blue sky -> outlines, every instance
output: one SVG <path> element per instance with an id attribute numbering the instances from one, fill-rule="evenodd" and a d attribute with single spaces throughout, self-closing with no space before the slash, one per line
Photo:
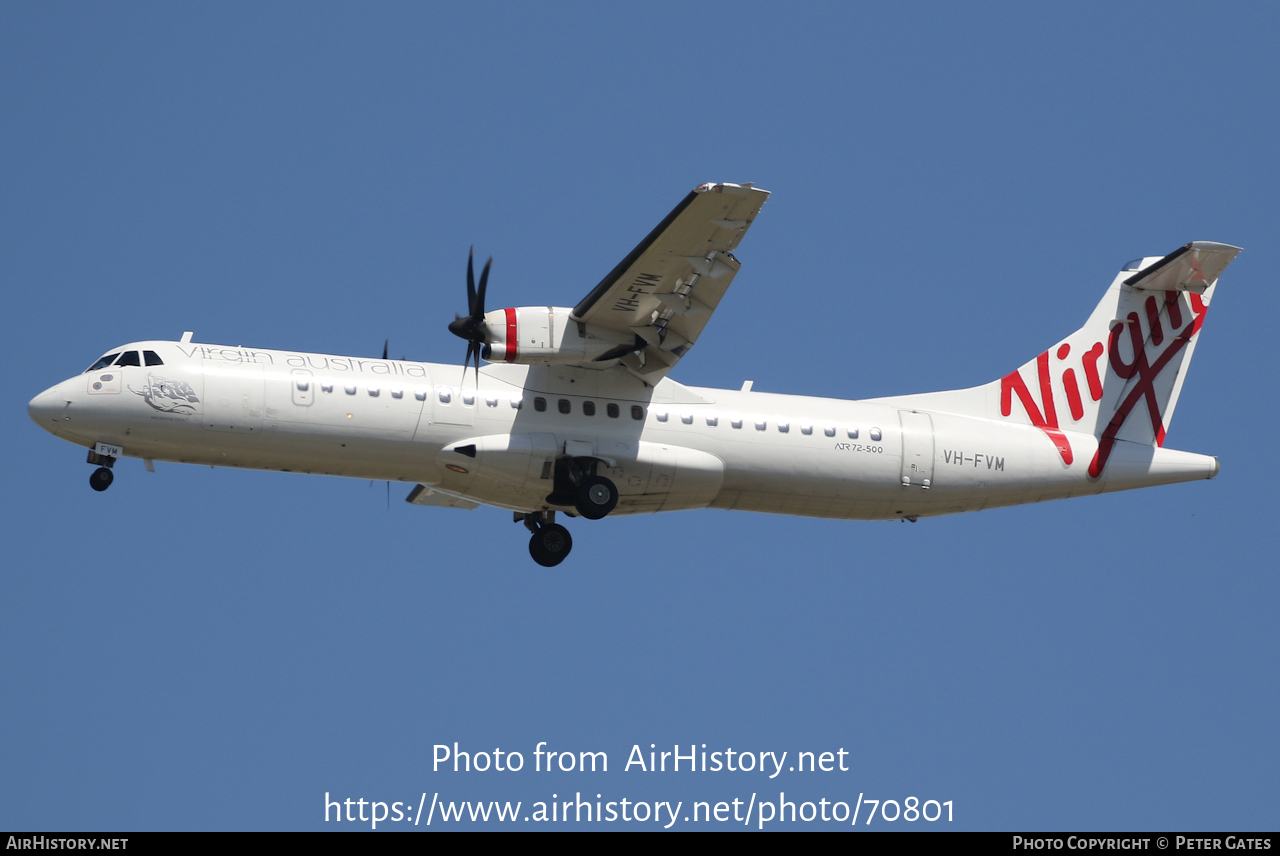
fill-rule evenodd
<path id="1" fill-rule="evenodd" d="M 1277 205 L 1277 12 L 1265 4 L 912 5 L 140 4 L 0 7 L 0 327 L 13 352 L 0 424 L 7 455 L 0 582 L 0 829 L 309 829 L 357 826 L 323 821 L 323 797 L 539 801 L 578 792 L 634 800 L 830 799 L 952 799 L 958 829 L 1275 829 L 1277 603 L 1274 462 Z M 704 336 L 672 377 L 688 384 L 855 398 L 970 386 L 1005 374 L 1080 325 L 1124 261 L 1207 239 L 1245 247 L 1219 285 L 1166 445 L 1221 457 L 1217 480 L 903 524 L 825 521 L 708 511 L 573 523 L 574 556 L 554 571 L 535 567 L 506 512 L 415 508 L 365 482 L 123 461 L 109 493 L 90 491 L 82 452 L 33 426 L 25 402 L 120 342 L 196 332 L 197 341 L 358 354 L 460 362 L 466 347 L 445 326 L 464 306 L 465 253 L 494 256 L 491 305 L 574 304 L 695 185 L 705 181 L 753 182 L 774 192 L 737 254 L 744 266 Z M 848 772 L 803 774 L 622 772 L 633 744 L 756 751 L 848 751 Z M 433 773 L 432 745 L 457 741 L 463 749 L 607 751 L 609 773 Z"/>

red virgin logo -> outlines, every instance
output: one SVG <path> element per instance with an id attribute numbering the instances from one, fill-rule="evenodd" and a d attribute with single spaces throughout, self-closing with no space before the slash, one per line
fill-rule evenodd
<path id="1" fill-rule="evenodd" d="M 1125 320 L 1115 324 L 1111 329 L 1106 348 L 1100 340 L 1080 355 L 1079 362 L 1091 401 L 1101 401 L 1103 386 L 1098 366 L 1099 357 L 1106 351 L 1111 369 L 1120 380 L 1137 379 L 1121 401 L 1099 440 L 1098 448 L 1088 468 L 1089 477 L 1097 478 L 1101 475 L 1121 428 L 1140 401 L 1145 401 L 1157 445 L 1163 445 L 1164 433 L 1161 405 L 1154 383 L 1159 375 L 1196 334 L 1202 325 L 1207 308 L 1199 294 L 1188 292 L 1192 316 L 1184 327 L 1180 291 L 1165 291 L 1163 301 L 1170 327 L 1175 331 L 1167 346 L 1152 359 L 1148 358 L 1142 320 L 1137 312 L 1130 312 Z M 1045 351 L 1036 358 L 1039 399 L 1038 403 L 1018 369 L 1001 379 L 1001 414 L 1011 416 L 1013 398 L 1015 394 L 1031 422 L 1051 439 L 1066 465 L 1074 462 L 1070 442 L 1060 427 L 1051 370 L 1049 351 Z M 1056 365 L 1072 420 L 1077 422 L 1084 417 L 1084 405 L 1075 367 Z M 1151 345 L 1158 348 L 1166 342 L 1166 335 L 1160 316 L 1162 308 L 1155 295 L 1149 295 L 1144 302 L 1146 329 Z M 1129 332 L 1133 362 L 1125 362 L 1119 346 L 1125 327 Z M 1065 343 L 1056 349 L 1057 364 L 1066 364 L 1072 347 Z"/>

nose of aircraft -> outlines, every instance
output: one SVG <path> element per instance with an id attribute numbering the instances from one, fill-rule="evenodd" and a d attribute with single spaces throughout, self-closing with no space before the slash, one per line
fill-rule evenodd
<path id="1" fill-rule="evenodd" d="M 59 386 L 55 386 L 41 393 L 32 399 L 28 405 L 28 412 L 31 419 L 38 425 L 51 433 L 56 433 L 58 425 L 57 420 L 66 402 L 59 392 Z"/>

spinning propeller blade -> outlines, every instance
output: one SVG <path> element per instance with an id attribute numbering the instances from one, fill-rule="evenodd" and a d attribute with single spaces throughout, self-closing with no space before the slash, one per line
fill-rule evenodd
<path id="1" fill-rule="evenodd" d="M 464 381 L 467 367 L 471 365 L 473 352 L 478 383 L 478 376 L 481 346 L 487 342 L 488 332 L 484 319 L 484 301 L 492 258 L 487 261 L 482 271 L 478 288 L 475 283 L 473 264 L 474 247 L 469 253 L 467 271 L 467 284 L 468 316 L 458 316 L 448 325 L 451 333 L 469 342 L 464 363 Z"/>

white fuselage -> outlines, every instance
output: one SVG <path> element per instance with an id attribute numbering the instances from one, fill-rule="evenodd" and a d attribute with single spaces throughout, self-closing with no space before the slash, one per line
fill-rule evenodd
<path id="1" fill-rule="evenodd" d="M 891 399 L 869 402 L 689 387 L 665 379 L 652 388 L 625 374 L 561 366 L 489 365 L 465 375 L 459 366 L 157 341 L 124 346 L 160 355 L 163 365 L 113 367 L 78 375 L 40 394 L 29 406 L 32 418 L 46 430 L 79 445 L 111 444 L 131 458 L 421 483 L 447 495 L 520 511 L 547 510 L 554 460 L 565 455 L 600 459 L 599 472 L 615 481 L 620 495 L 615 514 L 710 507 L 836 518 L 893 519 L 945 514 L 1215 476 L 1216 458 L 1119 442 L 1101 478 L 1090 479 L 1084 469 L 1098 441 L 1088 434 L 1070 434 L 1076 462 L 1066 465 L 1045 433 L 1026 425 L 898 406 Z"/>

